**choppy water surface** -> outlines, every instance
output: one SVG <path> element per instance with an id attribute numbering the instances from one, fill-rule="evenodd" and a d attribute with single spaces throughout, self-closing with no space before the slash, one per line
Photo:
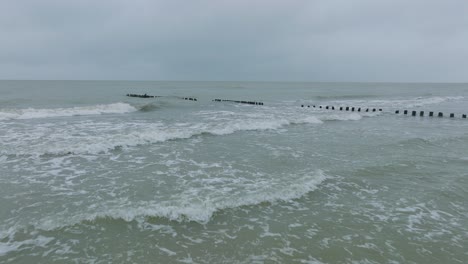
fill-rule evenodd
<path id="1" fill-rule="evenodd" d="M 0 81 L 0 263 L 7 263 L 384 263 L 468 263 L 468 120 L 459 117 L 468 113 L 468 84 L 257 83 L 146 82 Z M 396 109 L 456 113 L 457 118 L 413 117 L 393 114 Z M 382 112 L 352 112 L 315 109 L 311 105 L 370 107 L 383 108 Z M 213 102 L 214 98 L 263 101 L 263 106 Z M 125 97 L 125 93 L 145 93 L 167 97 L 146 99 Z M 196 96 L 198 101 L 179 100 L 178 96 Z"/>

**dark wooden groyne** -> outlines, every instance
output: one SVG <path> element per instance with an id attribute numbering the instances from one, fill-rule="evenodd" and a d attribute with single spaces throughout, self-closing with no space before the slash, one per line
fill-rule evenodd
<path id="1" fill-rule="evenodd" d="M 347 107 L 342 106 L 338 107 L 332 106 L 312 105 L 312 108 L 315 108 L 329 110 L 345 111 L 358 112 L 383 112 L 383 108 L 367 108 L 357 107 L 345 106 Z M 428 111 L 430 112 L 412 110 L 411 112 L 408 110 L 403 110 L 402 112 L 405 117 L 410 115 L 415 117 L 416 116 L 423 117 L 427 116 L 430 117 L 434 117 L 436 113 L 433 111 Z M 459 117 L 463 119 L 467 119 L 467 114 L 456 115 L 455 113 L 450 113 L 448 116 L 451 118 L 455 118 Z M 444 113 L 442 112 L 438 112 L 436 117 L 444 117 Z M 311 105 L 306 105 L 302 104 L 301 107 L 306 107 L 310 109 Z M 395 110 L 394 114 L 400 114 L 401 112 L 400 110 Z"/>
<path id="2" fill-rule="evenodd" d="M 231 102 L 244 104 L 259 105 L 264 105 L 264 103 L 263 102 L 251 101 L 243 101 L 235 100 L 219 99 L 215 99 L 212 101 L 219 102 Z"/>
<path id="3" fill-rule="evenodd" d="M 145 98 L 154 98 L 163 97 L 161 96 L 156 96 L 144 94 L 126 94 L 126 96 L 130 97 Z"/>
<path id="4" fill-rule="evenodd" d="M 411 110 L 411 116 L 416 116 L 423 117 L 427 116 L 430 117 L 434 117 L 436 113 L 438 115 L 436 116 L 440 118 L 444 117 L 444 113 L 442 112 L 437 112 L 437 113 L 433 111 L 426 112 L 424 111 L 419 111 L 419 114 L 418 112 L 413 110 L 412 112 Z M 456 115 L 455 113 L 451 113 L 447 116 L 449 116 L 449 118 L 455 118 L 460 117 L 458 118 L 466 119 L 467 118 L 467 114 L 462 114 Z M 405 116 L 410 114 L 408 110 L 404 110 L 403 113 Z M 396 114 L 400 114 L 400 110 L 396 110 L 395 113 Z"/>
<path id="5" fill-rule="evenodd" d="M 125 95 L 129 97 L 146 98 L 154 98 L 169 97 L 173 97 L 174 99 L 174 96 L 158 96 L 143 94 L 127 94 Z M 175 98 L 181 99 L 183 100 L 198 101 L 197 98 L 191 97 L 183 97 L 175 96 Z"/>
<path id="6" fill-rule="evenodd" d="M 191 97 L 177 97 L 184 100 L 197 101 L 198 101 L 197 98 Z"/>
<path id="7" fill-rule="evenodd" d="M 332 106 L 326 106 L 318 105 L 320 106 L 313 105 L 312 104 L 312 108 L 316 108 L 328 110 L 346 111 L 357 112 L 381 112 L 384 110 L 380 108 L 367 108 L 355 107 L 345 106 L 347 107 L 342 106 L 338 107 Z M 303 105 L 302 103 L 301 107 L 306 107 L 310 108 L 311 106 L 309 105 Z"/>

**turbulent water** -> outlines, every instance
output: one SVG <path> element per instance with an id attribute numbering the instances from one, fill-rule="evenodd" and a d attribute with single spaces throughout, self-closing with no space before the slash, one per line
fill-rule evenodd
<path id="1" fill-rule="evenodd" d="M 148 82 L 0 81 L 0 263 L 468 263 L 468 120 L 460 116 L 468 113 L 468 84 L 256 83 L 238 82 Z M 376 108 L 383 111 L 356 112 L 320 109 L 318 105 L 339 107 Z M 262 101 L 264 106 L 211 101 L 215 98 L 237 100 Z M 395 114 L 395 110 L 426 111 L 424 117 Z M 156 98 L 126 98 L 127 92 L 163 96 Z M 427 117 L 427 111 L 444 112 L 444 118 Z M 197 97 L 197 101 L 181 100 L 186 96 Z M 448 118 L 449 113 L 455 113 L 455 118 Z"/>

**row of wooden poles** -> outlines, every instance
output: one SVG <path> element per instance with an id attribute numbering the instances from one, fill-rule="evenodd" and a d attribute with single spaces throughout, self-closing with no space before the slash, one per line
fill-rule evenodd
<path id="1" fill-rule="evenodd" d="M 312 109 L 313 108 L 316 108 L 330 110 L 348 111 L 355 112 L 353 111 L 360 112 L 377 112 L 377 111 L 381 112 L 384 111 L 380 108 L 367 108 L 343 106 L 338 107 L 332 106 L 312 105 Z M 219 102 L 231 102 L 244 104 L 259 105 L 264 105 L 264 102 L 250 101 L 246 101 L 223 99 L 215 99 L 212 101 Z M 144 94 L 126 94 L 130 97 L 147 98 L 153 98 L 164 97 L 162 96 L 156 96 Z M 421 117 L 425 116 L 425 111 L 419 111 L 419 113 L 415 110 L 411 111 L 411 116 L 421 116 Z M 197 99 L 192 97 L 177 97 L 184 100 L 197 101 Z M 427 113 L 429 117 L 434 117 L 435 112 L 431 111 Z M 437 112 L 437 117 L 442 117 L 445 115 L 441 112 Z M 409 115 L 409 111 L 404 109 L 403 114 L 405 115 Z M 455 114 L 450 112 L 450 118 L 455 118 Z M 311 106 L 302 104 L 301 107 L 306 107 L 310 108 Z M 461 117 L 465 119 L 468 117 L 464 113 Z M 394 114 L 400 114 L 400 110 L 396 110 Z"/>
<path id="2" fill-rule="evenodd" d="M 431 111 L 427 113 L 429 117 L 434 117 L 435 112 Z M 413 110 L 412 112 L 411 110 L 411 116 L 417 116 L 418 114 L 418 112 Z M 423 117 L 424 115 L 425 117 L 425 112 L 423 111 L 419 111 L 419 116 Z M 437 115 L 437 117 L 442 117 L 444 116 L 443 112 L 438 112 Z M 408 110 L 404 110 L 403 113 L 404 115 L 408 115 L 409 113 L 409 111 Z M 454 113 L 450 113 L 450 118 L 455 118 L 455 114 Z M 466 119 L 467 117 L 467 115 L 463 113 L 461 117 Z M 400 112 L 401 111 L 397 110 L 396 109 L 395 114 L 399 114 Z"/>
<path id="3" fill-rule="evenodd" d="M 168 96 L 158 96 L 143 94 L 127 94 L 125 95 L 129 97 L 146 98 L 153 98 L 170 97 Z M 177 98 L 185 100 L 196 101 L 197 101 L 197 99 L 192 97 L 175 97 Z"/>
<path id="4" fill-rule="evenodd" d="M 312 109 L 313 108 L 325 109 L 330 110 L 348 111 L 367 112 L 371 112 L 369 111 L 375 112 L 377 111 L 382 112 L 383 110 L 379 108 L 380 109 L 372 108 L 365 108 L 350 107 L 346 107 L 340 106 L 342 107 L 326 106 L 321 106 L 312 105 Z M 431 111 L 427 113 L 429 117 L 434 117 L 435 112 Z M 411 111 L 411 116 L 416 116 L 418 115 L 418 111 Z M 425 117 L 425 111 L 419 111 L 419 116 L 423 117 L 424 115 Z M 409 111 L 404 109 L 403 114 L 405 115 L 409 115 Z M 442 112 L 438 112 L 437 115 L 439 117 L 443 117 L 444 115 Z M 455 118 L 455 114 L 454 113 L 450 113 L 450 118 Z M 467 114 L 462 114 L 461 118 L 467 118 Z M 306 107 L 310 108 L 311 106 L 309 105 L 301 105 L 301 107 Z M 396 110 L 394 114 L 400 114 L 400 110 Z"/>
<path id="5" fill-rule="evenodd" d="M 144 94 L 126 94 L 126 96 L 131 97 L 146 98 L 153 98 L 162 97 L 160 96 L 156 96 Z"/>
<path id="6" fill-rule="evenodd" d="M 257 105 L 264 105 L 264 103 L 263 102 L 253 101 L 243 101 L 237 100 L 219 99 L 215 99 L 212 101 L 219 102 L 231 102 L 244 104 Z M 144 94 L 127 94 L 125 95 L 129 97 L 148 98 L 154 98 L 165 97 L 163 96 L 156 96 Z M 176 97 L 178 98 L 186 100 L 195 101 L 197 101 L 197 99 L 192 97 Z"/>
<path id="7" fill-rule="evenodd" d="M 249 101 L 230 100 L 224 99 L 215 99 L 212 101 L 219 102 L 230 102 L 246 104 L 257 105 L 263 105 L 263 102 Z"/>
<path id="8" fill-rule="evenodd" d="M 377 112 L 377 111 L 381 112 L 382 110 L 383 109 L 369 108 L 345 107 L 341 106 L 341 107 L 327 106 L 321 106 L 312 105 L 313 108 L 325 109 L 330 110 L 349 111 L 355 112 L 353 111 L 362 112 Z M 306 105 L 301 105 L 301 107 L 306 107 L 310 108 L 311 107 L 310 105 L 304 106 Z"/>

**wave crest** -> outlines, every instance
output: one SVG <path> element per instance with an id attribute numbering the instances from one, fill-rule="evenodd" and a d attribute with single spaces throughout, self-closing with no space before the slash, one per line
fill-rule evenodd
<path id="1" fill-rule="evenodd" d="M 226 194 L 221 198 L 212 197 L 208 196 L 203 198 L 197 197 L 190 197 L 190 200 L 186 200 L 187 196 L 182 199 L 168 202 L 141 202 L 130 205 L 126 204 L 122 206 L 114 205 L 100 212 L 91 212 L 70 216 L 52 217 L 48 217 L 38 222 L 34 227 L 44 230 L 53 230 L 77 224 L 86 221 L 92 222 L 102 219 L 120 219 L 128 222 L 135 221 L 143 221 L 147 218 L 165 218 L 169 220 L 181 222 L 192 221 L 203 224 L 208 223 L 215 213 L 223 210 L 236 208 L 244 206 L 249 206 L 258 205 L 264 203 L 285 202 L 300 198 L 310 192 L 315 191 L 323 181 L 329 178 L 321 169 L 300 177 L 291 182 L 285 182 L 281 179 L 272 182 L 267 186 L 263 188 L 259 188 L 254 192 L 249 192 L 241 194 L 233 195 Z"/>
<path id="2" fill-rule="evenodd" d="M 245 120 L 233 120 L 232 122 L 206 123 L 183 123 L 165 124 L 160 122 L 156 123 L 146 123 L 130 125 L 124 130 L 115 130 L 114 128 L 112 133 L 108 132 L 116 125 L 112 123 L 106 124 L 85 123 L 69 129 L 59 129 L 53 132 L 47 131 L 47 135 L 37 129 L 35 136 L 31 134 L 32 142 L 24 142 L 20 146 L 16 145 L 12 147 L 1 150 L 0 154 L 9 155 L 28 155 L 38 156 L 47 155 L 94 154 L 107 153 L 116 149 L 132 147 L 157 143 L 173 140 L 186 139 L 202 135 L 214 135 L 219 136 L 232 134 L 239 131 L 257 131 L 274 130 L 292 124 L 304 124 L 308 123 L 319 124 L 323 122 L 312 116 L 292 119 L 262 120 L 255 119 Z M 79 135 L 72 134 L 77 130 L 92 131 L 85 134 Z M 84 126 L 92 126 L 92 129 L 82 127 Z M 97 130 L 102 129 L 102 133 Z M 20 134 L 15 137 L 21 137 Z"/>
<path id="3" fill-rule="evenodd" d="M 352 100 L 354 99 L 346 100 L 334 100 L 329 102 L 329 104 L 333 104 L 336 106 L 350 106 L 361 107 L 390 108 L 399 108 L 403 107 L 410 108 L 420 107 L 428 105 L 433 105 L 440 104 L 445 102 L 449 102 L 461 100 L 466 97 L 460 96 L 434 96 L 432 97 L 420 97 L 404 99 L 370 100 Z"/>
<path id="4" fill-rule="evenodd" d="M 131 112 L 137 111 L 137 109 L 129 104 L 120 102 L 116 103 L 108 104 L 102 104 L 89 106 L 85 106 L 66 108 L 34 109 L 36 108 L 16 109 L 0 109 L 0 120 L 23 119 L 50 118 L 51 117 L 65 117 L 72 116 L 89 115 L 112 114 L 126 113 Z"/>

